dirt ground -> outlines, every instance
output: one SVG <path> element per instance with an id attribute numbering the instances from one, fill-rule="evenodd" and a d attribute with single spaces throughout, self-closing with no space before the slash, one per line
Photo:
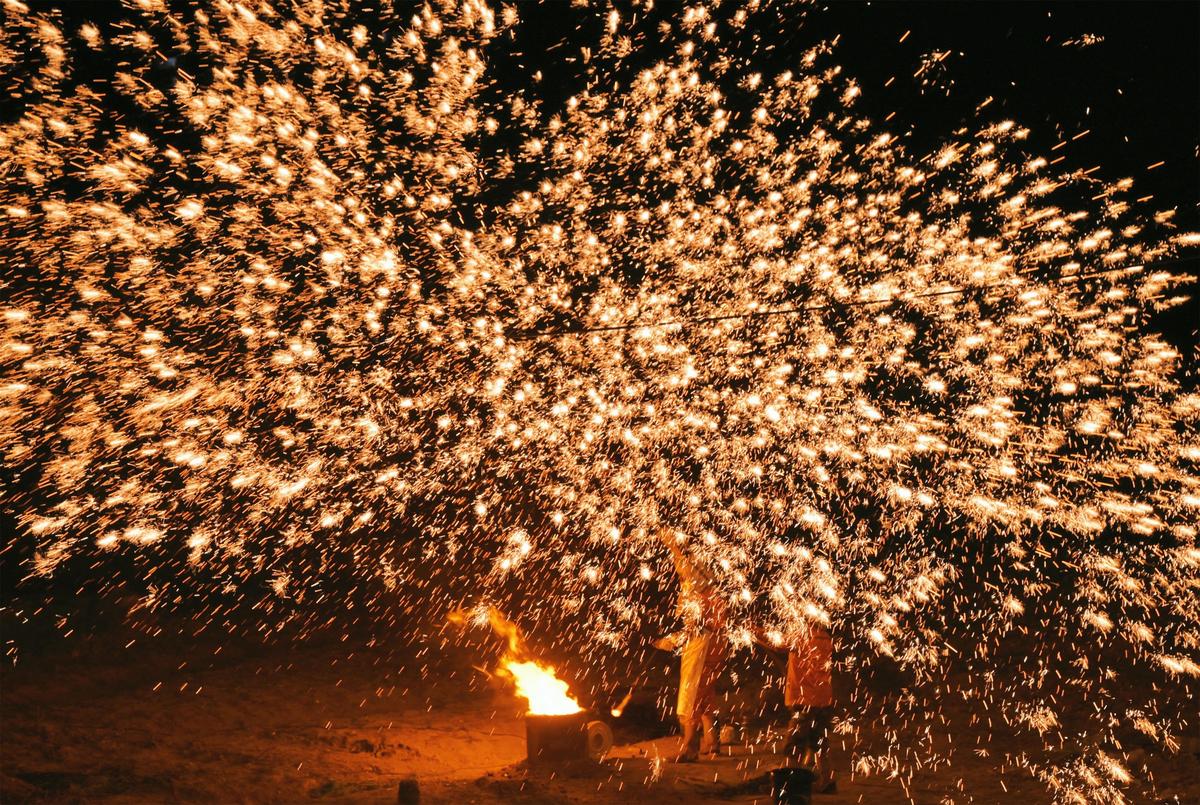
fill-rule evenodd
<path id="1" fill-rule="evenodd" d="M 396 803 L 399 782 L 415 778 L 422 803 L 555 803 L 644 802 L 667 803 L 768 803 L 771 795 L 764 776 L 781 761 L 761 735 L 727 747 L 719 759 L 681 765 L 667 762 L 679 739 L 669 736 L 638 738 L 618 728 L 618 743 L 604 762 L 566 776 L 527 773 L 522 705 L 510 692 L 483 684 L 466 651 L 426 648 L 404 653 L 378 645 L 353 650 L 348 642 L 312 642 L 293 647 L 234 647 L 219 639 L 180 647 L 140 636 L 125 649 L 83 640 L 71 648 L 20 657 L 3 671 L 0 798 L 3 802 L 106 803 Z M 840 772 L 838 794 L 815 797 L 817 803 L 1049 802 L 1045 787 L 1029 777 L 1000 777 L 989 759 L 960 753 L 952 768 L 931 769 L 906 779 L 851 774 L 845 739 L 836 736 L 832 755 Z M 1200 790 L 1178 782 L 1164 802 L 1200 802 Z"/>

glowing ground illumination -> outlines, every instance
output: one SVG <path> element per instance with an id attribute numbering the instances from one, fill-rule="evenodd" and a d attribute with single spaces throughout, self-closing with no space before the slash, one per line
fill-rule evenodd
<path id="1" fill-rule="evenodd" d="M 0 443 L 5 463 L 30 483 L 16 497 L 31 575 L 125 573 L 145 583 L 144 608 L 190 605 L 218 624 L 239 601 L 282 618 L 298 606 L 329 607 L 331 585 L 376 592 L 377 612 L 438 609 L 465 594 L 501 604 L 522 595 L 543 603 L 527 617 L 590 663 L 643 656 L 633 636 L 670 618 L 671 563 L 652 534 L 663 525 L 683 533 L 729 596 L 732 638 L 743 646 L 753 629 L 785 635 L 806 618 L 831 625 L 848 676 L 884 656 L 912 675 L 908 695 L 888 703 L 887 743 L 858 752 L 859 771 L 889 773 L 977 750 L 909 741 L 959 702 L 952 717 L 1028 735 L 1028 754 L 994 760 L 1036 774 L 1061 796 L 1118 799 L 1130 773 L 1119 755 L 1131 736 L 1169 752 L 1193 717 L 1200 630 L 1200 397 L 1181 389 L 1179 352 L 1142 326 L 1149 313 L 1183 302 L 1181 274 L 1154 267 L 1200 239 L 1171 229 L 1172 212 L 1142 209 L 1131 179 L 1055 173 L 1044 156 L 1023 154 L 1020 122 L 981 118 L 934 153 L 907 153 L 897 135 L 853 112 L 860 89 L 823 43 L 797 55 L 790 70 L 768 75 L 730 54 L 791 13 L 786 6 L 736 10 L 695 4 L 654 37 L 661 62 L 640 65 L 646 35 L 633 15 L 598 9 L 604 30 L 579 66 L 588 87 L 553 109 L 529 95 L 495 92 L 488 69 L 520 22 L 517 10 L 470 0 L 401 11 L 384 2 L 367 26 L 348 3 L 212 4 L 172 12 L 155 0 L 137 2 L 137 24 L 110 36 L 93 25 L 67 31 L 14 0 L 4 0 L 0 68 L 22 114 L 0 128 L 4 269 Z M 841 727 L 850 735 L 877 701 L 859 684 Z M 104 81 L 71 81 L 83 58 L 112 66 Z M 1092 747 L 1063 760 L 1063 745 Z M 164 78 L 164 53 L 181 65 Z"/>

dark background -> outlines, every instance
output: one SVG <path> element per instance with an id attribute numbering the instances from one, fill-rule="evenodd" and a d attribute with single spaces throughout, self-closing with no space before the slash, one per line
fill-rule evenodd
<path id="1" fill-rule="evenodd" d="M 964 2 L 852 2 L 818 3 L 761 15 L 734 52 L 745 57 L 746 73 L 759 69 L 767 76 L 796 66 L 801 54 L 818 41 L 836 41 L 835 61 L 863 87 L 857 109 L 902 136 L 911 154 L 931 151 L 960 127 L 1007 119 L 1029 128 L 1028 151 L 1057 161 L 1056 170 L 1101 168 L 1095 175 L 1110 180 L 1133 177 L 1136 198 L 1146 198 L 1149 211 L 1177 208 L 1175 221 L 1180 232 L 1200 229 L 1200 2 Z M 512 40 L 490 48 L 490 76 L 500 91 L 540 96 L 551 113 L 570 95 L 584 89 L 582 47 L 593 45 L 601 31 L 605 3 L 593 2 L 590 8 L 570 0 L 517 1 L 520 20 Z M 639 18 L 643 34 L 630 61 L 634 70 L 670 55 L 655 26 L 674 21 L 685 3 L 660 0 L 648 14 L 639 4 L 614 2 L 624 19 Z M 119 0 L 32 1 L 34 9 L 57 11 L 72 33 L 86 20 L 110 27 L 133 15 Z M 1200 302 L 1161 315 L 1156 327 L 1194 360 Z M 73 58 L 79 79 L 110 75 L 114 64 L 86 63 L 86 50 Z M 363 0 L 361 20 L 370 26 L 370 0 Z M 171 2 L 171 6 L 184 13 L 194 2 Z M 1195 264 L 1176 269 L 1196 273 Z"/>
<path id="2" fill-rule="evenodd" d="M 965 2 L 815 2 L 801 16 L 784 10 L 774 27 L 747 30 L 745 73 L 760 71 L 767 76 L 796 66 L 802 53 L 819 41 L 837 41 L 833 60 L 863 88 L 855 109 L 901 135 L 911 155 L 936 150 L 956 129 L 1009 119 L 1030 129 L 1026 150 L 1054 161 L 1058 172 L 1101 166 L 1094 176 L 1107 180 L 1134 178 L 1134 198 L 1144 198 L 1147 212 L 1174 209 L 1178 232 L 1200 229 L 1200 2 Z M 533 82 L 528 78 L 541 71 L 540 95 L 553 105 L 584 87 L 570 76 L 579 66 L 579 49 L 599 28 L 586 22 L 591 14 L 563 0 L 517 3 L 523 15 L 516 48 L 523 56 L 492 76 L 518 90 Z M 1185 353 L 1189 374 L 1195 374 L 1200 302 L 1196 300 L 1160 315 L 1152 325 Z M 669 55 L 650 36 L 640 43 L 645 66 Z M 670 21 L 682 4 L 659 1 L 650 16 L 654 21 Z M 1196 275 L 1200 265 L 1191 263 L 1172 269 Z M 914 78 L 926 61 L 933 64 Z"/>
<path id="3" fill-rule="evenodd" d="M 856 110 L 904 136 L 910 154 L 934 150 L 957 129 L 1010 118 L 1031 130 L 1026 149 L 1059 161 L 1056 170 L 1087 169 L 1099 165 L 1098 176 L 1110 180 L 1133 177 L 1136 197 L 1148 197 L 1147 212 L 1174 208 L 1179 231 L 1200 230 L 1200 3 L 1143 1 L 1095 3 L 921 2 L 816 4 L 770 16 L 773 29 L 752 28 L 734 50 L 767 76 L 796 66 L 802 53 L 820 40 L 837 40 L 834 59 L 864 90 Z M 517 3 L 521 18 L 510 42 L 497 42 L 491 50 L 491 76 L 500 92 L 529 92 L 543 98 L 549 112 L 585 85 L 580 48 L 596 41 L 604 7 L 582 8 L 564 0 Z M 1152 325 L 1184 352 L 1195 385 L 1200 303 L 1195 300 L 1158 316 Z M 34 2 L 38 10 L 57 10 L 71 34 L 86 20 L 113 27 L 133 14 L 116 0 L 96 2 Z M 669 56 L 668 46 L 658 44 L 657 23 L 673 21 L 682 4 L 663 1 L 648 15 L 640 11 L 644 34 L 631 61 L 631 70 Z M 82 51 L 71 56 L 80 81 L 111 75 L 116 67 Z M 24 575 L 9 550 L 0 551 L 4 602 L 10 602 L 18 579 Z M 10 545 L 16 532 L 11 510 L 0 513 L 0 527 Z M 12 98 L 5 98 L 3 117 L 20 113 Z M 1176 269 L 1200 274 L 1200 264 L 1192 262 Z M 635 13 L 627 3 L 617 4 L 626 19 Z M 175 68 L 169 60 L 161 67 L 167 75 Z M 182 12 L 195 4 L 171 3 Z"/>
<path id="4" fill-rule="evenodd" d="M 936 146 L 938 139 L 960 122 L 971 122 L 976 107 L 991 96 L 996 99 L 980 113 L 984 120 L 1009 118 L 1030 129 L 1028 149 L 1052 160 L 1061 155 L 1060 169 L 1101 168 L 1097 175 L 1110 180 L 1134 178 L 1134 198 L 1153 196 L 1145 203 L 1153 210 L 1177 209 L 1175 221 L 1180 231 L 1195 231 L 1200 222 L 1200 4 L 1190 2 L 910 2 L 829 4 L 808 16 L 813 30 L 840 37 L 838 53 L 849 74 L 858 76 L 863 86 L 863 107 L 881 119 L 894 111 L 895 131 L 911 131 L 909 139 L 919 152 Z M 1190 366 L 1194 372 L 1200 302 L 1164 313 L 1155 324 L 1178 347 L 1191 354 Z M 914 80 L 923 53 L 950 51 L 938 68 Z M 1090 45 L 1076 43 L 1089 34 L 1103 39 Z M 1193 275 L 1200 267 L 1195 263 L 1181 267 Z M 1065 139 L 1069 143 L 1056 151 L 1051 150 Z"/>

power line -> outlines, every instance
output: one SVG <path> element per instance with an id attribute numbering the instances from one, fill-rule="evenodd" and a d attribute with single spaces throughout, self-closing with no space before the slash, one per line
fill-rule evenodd
<path id="1" fill-rule="evenodd" d="M 875 300 L 857 300 L 839 303 L 825 303 L 721 315 L 657 322 L 630 323 L 589 327 L 569 327 L 529 331 L 507 336 L 510 341 L 523 341 L 561 335 L 580 334 L 682 326 L 690 324 L 706 324 L 733 320 L 792 315 L 816 310 L 890 304 L 928 298 L 975 292 L 1010 285 L 1011 281 L 1003 281 L 992 284 L 950 289 Z M 1163 260 L 1148 264 L 1140 264 L 1054 278 L 1048 282 L 1061 283 L 1074 282 L 1115 273 L 1136 273 L 1149 269 L 1200 261 L 1200 255 Z"/>

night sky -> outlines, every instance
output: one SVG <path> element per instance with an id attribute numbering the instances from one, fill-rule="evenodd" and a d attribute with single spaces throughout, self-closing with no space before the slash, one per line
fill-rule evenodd
<path id="1" fill-rule="evenodd" d="M 1196 228 L 1200 215 L 1200 5 L 1189 2 L 918 2 L 815 3 L 802 27 L 786 26 L 762 34 L 767 47 L 755 44 L 746 61 L 763 71 L 788 69 L 798 53 L 820 40 L 837 40 L 836 61 L 864 87 L 859 109 L 906 138 L 905 143 L 916 154 L 936 149 L 950 131 L 985 120 L 1012 119 L 1030 128 L 1028 152 L 1062 157 L 1062 170 L 1100 168 L 1098 175 L 1112 179 L 1133 177 L 1140 197 L 1152 196 L 1151 206 L 1176 209 L 1179 230 Z M 522 29 L 516 70 L 500 74 L 500 81 L 524 88 L 524 77 L 542 72 L 545 97 L 563 99 L 579 89 L 579 83 L 562 80 L 578 62 L 578 46 L 595 32 L 579 25 L 584 14 L 567 2 L 523 3 L 539 10 Z M 1166 312 L 1156 324 L 1181 350 L 1194 352 L 1200 305 Z M 675 13 L 676 3 L 658 3 L 657 11 L 664 19 Z M 662 55 L 649 42 L 643 60 L 648 63 Z"/>
<path id="2" fill-rule="evenodd" d="M 1200 6 L 1191 2 L 936 2 L 814 3 L 802 26 L 781 25 L 779 30 L 760 32 L 768 46 L 747 48 L 747 60 L 763 71 L 788 69 L 799 52 L 821 40 L 837 41 L 837 61 L 864 86 L 859 108 L 903 136 L 913 153 L 934 150 L 954 129 L 982 120 L 1010 118 L 1031 129 L 1027 150 L 1062 157 L 1061 170 L 1099 168 L 1098 177 L 1134 177 L 1140 195 L 1157 208 L 1178 208 L 1176 224 L 1182 232 L 1200 223 L 1200 28 Z M 500 93 L 522 92 L 545 98 L 550 109 L 581 89 L 581 52 L 601 27 L 582 6 L 563 0 L 518 3 L 524 18 L 512 50 L 497 54 L 493 78 Z M 103 0 L 57 3 L 38 0 L 32 7 L 60 10 L 65 20 L 118 21 L 126 16 L 119 3 Z M 1200 306 L 1165 312 L 1153 325 L 1185 351 L 1195 345 Z M 630 63 L 648 65 L 665 54 L 648 35 Z M 669 20 L 683 5 L 662 1 L 651 14 L 656 19 Z M 89 66 L 102 75 L 108 65 Z"/>

